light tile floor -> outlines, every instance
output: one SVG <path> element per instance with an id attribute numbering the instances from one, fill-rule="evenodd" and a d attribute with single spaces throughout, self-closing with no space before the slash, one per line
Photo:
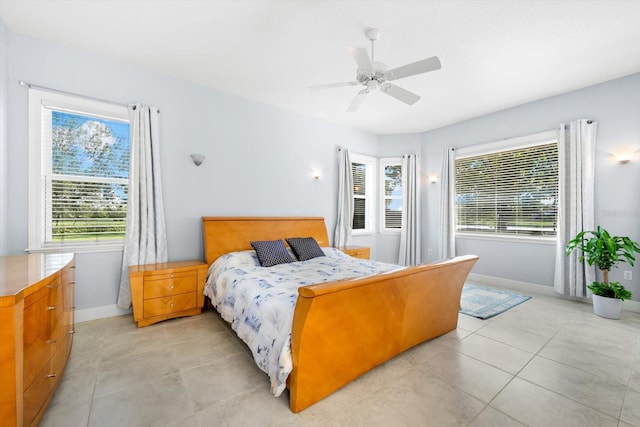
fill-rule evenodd
<path id="1" fill-rule="evenodd" d="M 171 320 L 140 329 L 136 328 L 130 315 L 78 324 L 70 359 L 60 385 L 42 421 L 42 426 L 401 426 L 640 426 L 640 314 L 625 311 L 621 320 L 608 320 L 595 316 L 590 305 L 547 296 L 535 296 L 528 301 L 490 320 L 481 320 L 461 315 L 457 330 L 410 350 L 368 373 L 322 401 L 298 414 L 289 412 L 286 392 L 279 398 L 271 397 L 267 378 L 254 364 L 248 351 L 216 313 L 208 312 L 196 317 Z"/>

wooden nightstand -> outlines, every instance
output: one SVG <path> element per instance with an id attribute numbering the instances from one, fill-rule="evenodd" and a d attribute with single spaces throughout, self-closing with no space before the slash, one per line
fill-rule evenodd
<path id="1" fill-rule="evenodd" d="M 370 259 L 370 248 L 362 246 L 346 246 L 339 249 L 348 255 L 356 258 L 365 259 Z"/>
<path id="2" fill-rule="evenodd" d="M 146 326 L 164 320 L 173 318 L 200 314 L 204 303 L 203 290 L 206 278 L 207 264 L 201 261 L 194 260 L 130 266 L 129 270 L 134 319 L 139 327 Z"/>

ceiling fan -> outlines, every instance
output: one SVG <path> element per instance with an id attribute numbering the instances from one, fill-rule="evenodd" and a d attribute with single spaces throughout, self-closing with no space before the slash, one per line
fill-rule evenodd
<path id="1" fill-rule="evenodd" d="M 381 34 L 378 29 L 370 29 L 365 33 L 367 38 L 371 41 L 371 59 L 365 48 L 349 47 L 348 50 L 353 57 L 358 66 L 356 74 L 356 80 L 352 81 L 327 84 L 312 87 L 309 89 L 316 90 L 347 86 L 363 85 L 364 87 L 351 102 L 346 111 L 353 112 L 357 110 L 369 93 L 373 90 L 378 89 L 382 92 L 411 106 L 420 99 L 418 95 L 389 82 L 398 80 L 407 77 L 440 69 L 441 65 L 439 58 L 435 56 L 389 70 L 384 63 L 374 61 L 374 44 Z"/>

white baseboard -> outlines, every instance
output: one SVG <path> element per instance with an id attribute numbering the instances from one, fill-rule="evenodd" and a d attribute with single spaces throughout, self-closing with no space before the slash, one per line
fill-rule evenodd
<path id="1" fill-rule="evenodd" d="M 76 323 L 105 318 L 118 316 L 132 313 L 131 309 L 124 310 L 119 308 L 116 304 L 111 305 L 103 306 L 84 309 L 76 310 L 74 315 L 74 319 Z"/>
<path id="2" fill-rule="evenodd" d="M 591 304 L 591 299 L 587 298 L 569 297 L 556 293 L 552 286 L 543 285 L 489 276 L 471 273 L 468 277 L 468 281 L 487 286 L 498 287 L 520 292 L 568 299 L 585 303 Z M 640 313 L 640 302 L 629 300 L 623 301 L 623 311 L 637 312 Z"/>
<path id="3" fill-rule="evenodd" d="M 559 296 L 552 287 L 528 282 L 517 281 L 509 279 L 470 273 L 468 277 L 468 281 L 484 285 L 510 289 L 515 291 L 531 293 L 548 296 Z"/>

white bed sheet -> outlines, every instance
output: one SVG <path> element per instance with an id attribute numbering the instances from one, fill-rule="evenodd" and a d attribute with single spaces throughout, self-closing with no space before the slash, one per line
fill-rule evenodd
<path id="1" fill-rule="evenodd" d="M 272 393 L 277 397 L 285 390 L 287 378 L 292 369 L 292 362 L 290 344 L 293 315 L 299 287 L 307 285 L 363 276 L 379 273 L 399 268 L 399 266 L 354 258 L 334 248 L 322 248 L 326 256 L 313 259 L 268 267 L 261 267 L 254 251 L 245 251 L 226 254 L 217 259 L 210 267 L 204 291 L 225 321 L 229 322 L 236 333 L 249 347 L 257 364 L 270 377 Z"/>

